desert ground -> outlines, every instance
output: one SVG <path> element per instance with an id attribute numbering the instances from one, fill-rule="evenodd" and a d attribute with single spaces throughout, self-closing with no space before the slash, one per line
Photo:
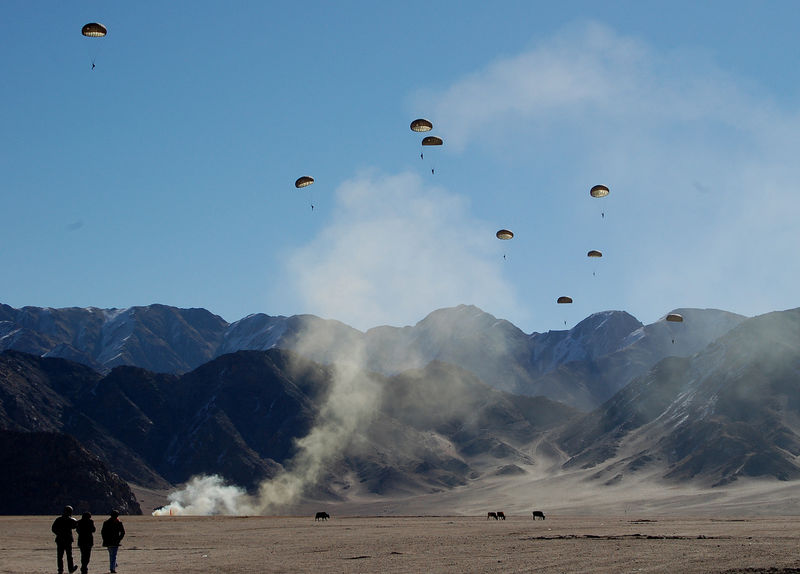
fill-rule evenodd
<path id="1" fill-rule="evenodd" d="M 800 572 L 800 518 L 788 517 L 727 518 L 548 515 L 546 520 L 532 520 L 531 515 L 511 515 L 504 521 L 478 516 L 333 516 L 327 521 L 315 521 L 313 516 L 191 517 L 122 516 L 128 534 L 119 553 L 117 573 L 202 573 L 321 572 L 362 573 L 567 572 L 772 573 Z M 8 517 L 0 517 L 0 573 L 56 573 L 56 550 L 49 528 L 54 516 Z M 101 547 L 95 547 L 89 572 L 108 572 L 107 552 Z M 106 517 L 95 516 L 98 525 Z"/>

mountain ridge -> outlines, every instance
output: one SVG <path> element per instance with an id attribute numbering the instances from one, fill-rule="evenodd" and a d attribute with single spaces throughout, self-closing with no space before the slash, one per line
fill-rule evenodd
<path id="1" fill-rule="evenodd" d="M 181 309 L 158 304 L 124 309 L 71 308 L 59 309 L 28 307 L 17 309 L 0 304 L 0 350 L 13 349 L 41 356 L 68 358 L 105 374 L 118 365 L 135 365 L 154 372 L 182 374 L 221 355 L 242 350 L 289 349 L 321 363 L 334 363 L 357 348 L 364 351 L 367 369 L 390 375 L 437 360 L 464 367 L 494 387 L 517 394 L 545 396 L 589 411 L 666 355 L 688 356 L 698 351 L 745 318 L 725 311 L 683 309 L 688 321 L 677 328 L 681 335 L 674 337 L 675 325 L 662 320 L 646 326 L 624 311 L 605 311 L 591 315 L 568 330 L 526 334 L 508 321 L 497 318 L 470 304 L 435 310 L 413 326 L 398 327 L 380 326 L 362 332 L 338 321 L 308 315 L 276 316 L 255 313 L 230 324 L 205 309 Z M 598 372 L 609 372 L 608 376 L 589 384 Z"/>

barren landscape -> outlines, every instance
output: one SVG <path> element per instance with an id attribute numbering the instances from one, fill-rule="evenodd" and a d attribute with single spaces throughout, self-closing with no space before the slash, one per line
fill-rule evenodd
<path id="1" fill-rule="evenodd" d="M 119 553 L 118 572 L 179 573 L 222 572 L 230 573 L 291 572 L 575 572 L 787 573 L 800 571 L 797 543 L 800 536 L 800 519 L 783 517 L 731 518 L 604 516 L 561 516 L 549 514 L 546 520 L 532 520 L 530 515 L 510 515 L 506 521 L 487 520 L 486 516 L 396 516 L 386 517 L 334 516 L 328 521 L 315 521 L 312 516 L 288 517 L 123 517 L 128 534 Z M 20 574 L 55 572 L 56 551 L 48 528 L 54 517 L 0 517 L 0 572 Z M 107 572 L 107 555 L 102 547 L 95 547 L 89 572 Z"/>

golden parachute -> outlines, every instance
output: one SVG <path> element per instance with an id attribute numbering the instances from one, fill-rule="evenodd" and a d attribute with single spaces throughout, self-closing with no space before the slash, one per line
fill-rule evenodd
<path id="1" fill-rule="evenodd" d="M 82 28 L 82 35 L 88 37 L 102 37 L 106 36 L 107 32 L 106 27 L 102 24 L 94 22 L 96 23 L 89 23 L 85 24 Z"/>
<path id="2" fill-rule="evenodd" d="M 303 188 L 308 186 L 314 183 L 314 178 L 310 176 L 302 176 L 295 181 L 295 187 L 299 189 L 299 188 Z"/>
<path id="3" fill-rule="evenodd" d="M 443 141 L 440 137 L 434 136 L 426 136 L 422 141 L 422 146 L 438 146 L 443 145 Z"/>
<path id="4" fill-rule="evenodd" d="M 509 240 L 513 238 L 515 234 L 511 231 L 506 229 L 501 229 L 496 232 L 496 237 L 501 240 Z"/>
<path id="5" fill-rule="evenodd" d="M 587 253 L 587 257 L 594 258 L 601 258 L 603 253 L 597 250 L 591 250 Z"/>
<path id="6" fill-rule="evenodd" d="M 590 190 L 590 195 L 595 198 L 600 198 L 608 196 L 610 192 L 609 188 L 603 185 L 594 185 Z"/>
<path id="7" fill-rule="evenodd" d="M 558 297 L 557 302 L 559 304 L 570 304 L 574 301 L 571 297 L 567 296 L 562 296 Z"/>
<path id="8" fill-rule="evenodd" d="M 412 131 L 417 132 L 426 132 L 432 130 L 433 124 L 428 120 L 423 118 L 419 118 L 411 122 L 410 127 Z"/>
<path id="9" fill-rule="evenodd" d="M 683 318 L 682 315 L 675 313 L 671 313 L 666 316 L 666 321 L 673 322 L 683 322 Z"/>

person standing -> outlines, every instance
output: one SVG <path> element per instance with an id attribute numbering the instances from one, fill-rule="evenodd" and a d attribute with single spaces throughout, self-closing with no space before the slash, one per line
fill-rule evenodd
<path id="1" fill-rule="evenodd" d="M 61 516 L 55 519 L 51 527 L 51 531 L 56 535 L 55 540 L 57 547 L 57 565 L 59 574 L 63 574 L 64 570 L 64 565 L 63 558 L 66 553 L 68 570 L 71 574 L 77 570 L 77 566 L 74 565 L 72 551 L 73 536 L 72 532 L 77 526 L 78 521 L 72 516 L 73 510 L 71 506 L 67 505 L 64 508 Z"/>
<path id="2" fill-rule="evenodd" d="M 93 534 L 96 530 L 94 523 L 89 512 L 84 512 L 81 519 L 77 523 L 76 531 L 78 535 L 77 543 L 80 550 L 81 560 L 81 574 L 87 574 L 93 545 Z"/>
<path id="3" fill-rule="evenodd" d="M 110 572 L 115 574 L 117 565 L 117 555 L 120 544 L 125 535 L 125 530 L 123 524 L 118 518 L 119 514 L 117 510 L 111 510 L 109 519 L 104 522 L 101 530 L 101 534 L 103 546 L 107 548 L 109 554 Z"/>

